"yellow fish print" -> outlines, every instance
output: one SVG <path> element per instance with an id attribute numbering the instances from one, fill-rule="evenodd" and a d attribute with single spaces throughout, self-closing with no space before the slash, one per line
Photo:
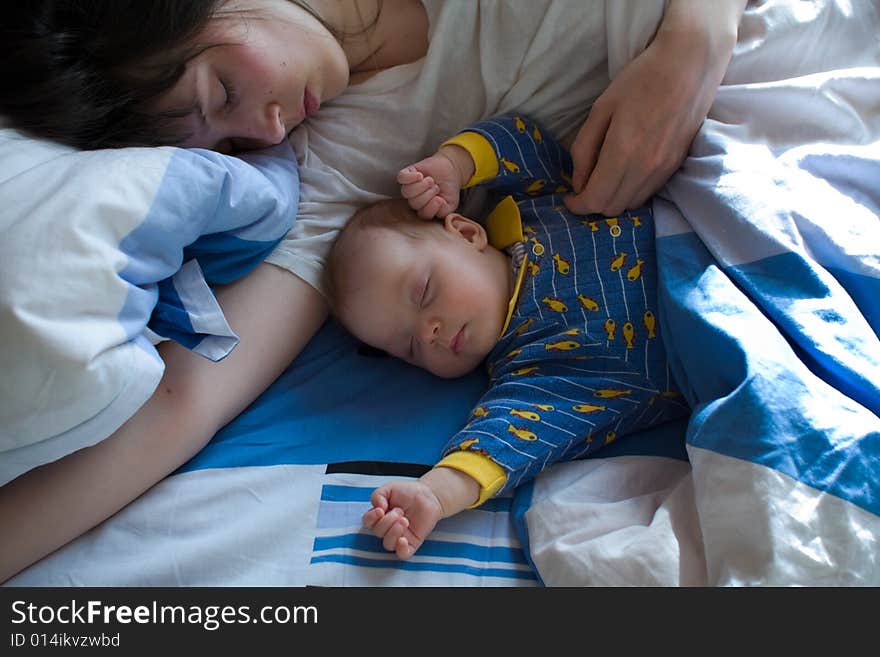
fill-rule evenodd
<path id="1" fill-rule="evenodd" d="M 555 312 L 566 312 L 568 309 L 566 305 L 561 300 L 556 297 L 543 297 L 541 300 L 549 309 Z"/>
<path id="2" fill-rule="evenodd" d="M 531 183 L 525 188 L 525 192 L 531 195 L 535 195 L 539 193 L 546 184 L 547 181 L 544 179 L 537 179 Z"/>
<path id="3" fill-rule="evenodd" d="M 511 409 L 509 414 L 526 419 L 532 421 L 540 421 L 540 416 L 536 412 L 520 409 Z"/>
<path id="4" fill-rule="evenodd" d="M 579 342 L 568 340 L 564 341 L 559 341 L 545 344 L 545 350 L 554 351 L 568 351 L 576 349 L 581 346 Z"/>
<path id="5" fill-rule="evenodd" d="M 511 433 L 521 440 L 532 442 L 537 440 L 537 436 L 532 432 L 526 429 L 519 428 L 512 425 L 508 425 L 508 432 Z"/>
<path id="6" fill-rule="evenodd" d="M 540 367 L 534 366 L 527 367 L 521 368 L 511 373 L 512 376 L 524 376 L 535 372 L 539 370 Z"/>
<path id="7" fill-rule="evenodd" d="M 535 319 L 530 317 L 513 332 L 517 335 L 521 335 L 523 333 L 534 323 Z"/>
<path id="8" fill-rule="evenodd" d="M 524 133 L 526 129 L 525 122 L 518 116 L 514 118 L 514 122 L 517 129 L 520 133 Z"/>
<path id="9" fill-rule="evenodd" d="M 629 395 L 632 393 L 632 389 L 615 389 L 606 388 L 602 389 L 599 389 L 594 392 L 594 396 L 601 398 L 611 399 Z"/>
<path id="10" fill-rule="evenodd" d="M 571 407 L 575 412 L 586 414 L 590 414 L 606 410 L 606 406 L 602 405 L 582 404 L 575 405 Z"/>
<path id="11" fill-rule="evenodd" d="M 607 339 L 608 341 L 615 340 L 616 324 L 615 320 L 609 317 L 604 323 L 604 330 L 606 331 Z"/>
<path id="12" fill-rule="evenodd" d="M 637 280 L 641 275 L 641 268 L 644 263 L 643 259 L 637 259 L 636 264 L 627 271 L 627 280 L 631 282 Z"/>
<path id="13" fill-rule="evenodd" d="M 618 270 L 624 265 L 626 258 L 628 254 L 625 252 L 620 252 L 612 261 L 610 265 L 610 270 L 613 272 Z"/>
<path id="14" fill-rule="evenodd" d="M 582 305 L 586 310 L 593 311 L 599 311 L 599 305 L 594 299 L 587 297 L 582 294 L 578 294 L 577 298 Z"/>
<path id="15" fill-rule="evenodd" d="M 652 311 L 646 310 L 643 316 L 643 324 L 648 332 L 647 339 L 651 339 L 656 337 L 655 328 L 655 317 Z"/>
<path id="16" fill-rule="evenodd" d="M 555 261 L 557 270 L 560 274 L 565 275 L 569 274 L 570 268 L 570 263 L 559 255 L 558 253 L 553 255 L 553 260 Z"/>
<path id="17" fill-rule="evenodd" d="M 632 349 L 634 345 L 634 328 L 633 324 L 629 320 L 623 325 L 622 332 L 627 349 Z"/>
<path id="18" fill-rule="evenodd" d="M 520 173 L 521 169 L 516 163 L 512 161 L 502 157 L 500 161 L 505 168 L 509 171 L 513 173 Z"/>

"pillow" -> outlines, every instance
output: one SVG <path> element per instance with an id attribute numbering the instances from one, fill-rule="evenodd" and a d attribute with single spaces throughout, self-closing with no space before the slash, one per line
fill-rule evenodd
<path id="1" fill-rule="evenodd" d="M 294 222 L 300 193 L 295 157 L 288 143 L 238 158 L 203 150 L 168 147 L 83 151 L 27 137 L 11 129 L 0 129 L 0 382 L 0 485 L 29 469 L 106 438 L 149 398 L 165 370 L 150 331 L 173 338 L 215 360 L 223 357 L 237 342 L 210 290 L 209 284 L 229 282 L 249 272 L 277 244 Z"/>

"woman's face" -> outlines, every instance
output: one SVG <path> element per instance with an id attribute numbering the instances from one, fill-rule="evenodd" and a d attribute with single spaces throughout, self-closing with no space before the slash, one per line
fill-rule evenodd
<path id="1" fill-rule="evenodd" d="M 305 118 L 317 111 L 321 104 L 340 94 L 347 86 L 349 75 L 348 61 L 338 42 L 319 21 L 297 5 L 286 0 L 264 0 L 245 2 L 228 2 L 195 41 L 196 47 L 208 46 L 188 62 L 184 75 L 169 92 L 161 96 L 151 110 L 184 114 L 178 127 L 189 136 L 179 145 L 187 147 L 200 147 L 226 152 L 266 147 L 279 143 Z"/>

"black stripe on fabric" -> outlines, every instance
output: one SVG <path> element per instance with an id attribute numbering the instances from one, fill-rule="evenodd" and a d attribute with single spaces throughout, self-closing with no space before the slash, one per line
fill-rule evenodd
<path id="1" fill-rule="evenodd" d="M 326 468 L 326 474 L 357 474 L 387 476 L 402 476 L 418 478 L 430 470 L 432 466 L 421 464 L 387 462 L 377 461 L 351 461 L 329 464 Z"/>

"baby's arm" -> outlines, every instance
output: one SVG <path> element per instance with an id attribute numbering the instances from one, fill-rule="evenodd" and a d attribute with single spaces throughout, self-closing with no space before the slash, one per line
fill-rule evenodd
<path id="1" fill-rule="evenodd" d="M 459 513 L 473 504 L 479 496 L 480 486 L 476 480 L 458 470 L 445 467 L 435 467 L 416 481 L 396 481 L 385 484 L 376 489 L 371 496 L 372 508 L 363 515 L 363 525 L 383 541 L 383 546 L 386 550 L 395 552 L 400 559 L 408 559 L 417 551 L 439 520 Z"/>
<path id="2" fill-rule="evenodd" d="M 400 171 L 398 177 L 402 194 L 421 217 L 429 219 L 435 216 L 443 217 L 457 208 L 460 189 L 480 185 L 500 196 L 512 195 L 518 201 L 541 195 L 558 194 L 561 205 L 562 195 L 571 192 L 571 157 L 553 136 L 527 116 L 516 114 L 504 114 L 474 124 L 446 141 L 435 154 Z"/>

